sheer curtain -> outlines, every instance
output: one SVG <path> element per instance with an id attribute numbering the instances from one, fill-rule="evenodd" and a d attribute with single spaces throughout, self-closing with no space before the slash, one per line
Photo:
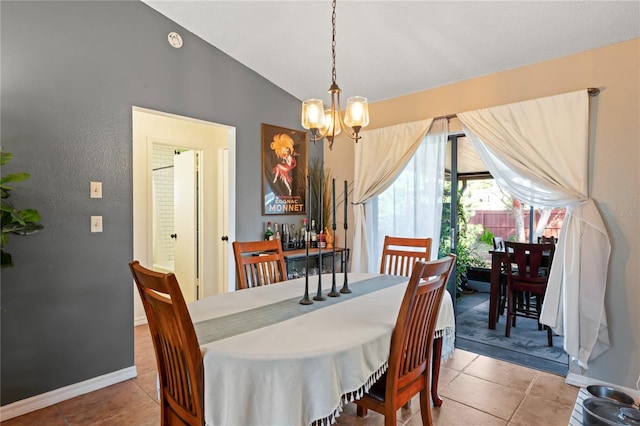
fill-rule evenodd
<path id="1" fill-rule="evenodd" d="M 373 257 L 371 248 L 373 243 L 371 238 L 373 227 L 370 219 L 372 214 L 371 200 L 390 186 L 412 157 L 422 142 L 427 132 L 432 126 L 433 118 L 419 121 L 391 126 L 385 128 L 372 130 L 364 133 L 361 141 L 355 147 L 354 195 L 354 236 L 352 265 L 352 271 L 359 272 L 374 270 L 376 266 L 371 259 Z M 438 126 L 433 128 L 446 139 L 447 125 L 446 120 L 438 121 Z"/>
<path id="2" fill-rule="evenodd" d="M 385 190 L 402 170 L 417 149 L 432 123 L 433 119 L 419 121 L 391 126 L 364 132 L 361 141 L 355 145 L 354 174 L 354 194 L 353 205 L 354 219 L 354 237 L 351 270 L 355 272 L 365 272 L 369 270 L 368 237 L 372 226 L 367 226 L 366 217 L 371 215 L 371 199 Z M 368 216 L 365 212 L 365 205 L 368 205 Z"/>
<path id="3" fill-rule="evenodd" d="M 593 359 L 610 347 L 604 302 L 608 264 L 611 247 L 608 235 L 597 207 L 588 195 L 588 163 L 589 101 L 587 90 L 458 114 L 467 136 L 500 186 L 517 198 L 531 204 L 546 207 L 566 206 L 567 210 L 550 275 L 547 292 L 543 306 L 541 322 L 551 327 L 557 333 L 565 336 L 564 349 L 578 365 L 588 369 L 588 360 Z"/>
<path id="4" fill-rule="evenodd" d="M 431 259 L 437 259 L 441 227 L 445 156 L 447 137 L 447 120 L 435 120 L 419 147 L 411 159 L 390 187 L 372 200 L 373 215 L 366 215 L 373 230 L 366 234 L 374 236 L 370 253 L 369 271 L 376 270 L 380 262 L 385 234 L 400 237 L 432 238 Z"/>

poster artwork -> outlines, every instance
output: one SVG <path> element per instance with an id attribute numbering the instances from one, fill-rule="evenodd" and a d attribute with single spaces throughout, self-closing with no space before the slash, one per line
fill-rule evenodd
<path id="1" fill-rule="evenodd" d="M 263 202 L 263 215 L 279 215 L 306 214 L 306 178 L 308 165 L 307 160 L 307 150 L 308 136 L 306 132 L 266 124 L 262 124 Z"/>

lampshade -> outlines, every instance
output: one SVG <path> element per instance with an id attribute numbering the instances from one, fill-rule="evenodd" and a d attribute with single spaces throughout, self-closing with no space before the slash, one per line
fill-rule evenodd
<path id="1" fill-rule="evenodd" d="M 322 100 L 315 99 L 304 100 L 302 106 L 302 114 L 301 118 L 302 126 L 306 129 L 318 129 L 322 128 L 325 121 L 324 108 Z"/>
<path id="2" fill-rule="evenodd" d="M 326 108 L 324 111 L 324 122 L 323 126 L 320 130 L 321 134 L 326 134 L 326 137 L 332 137 L 336 136 L 341 133 L 341 127 L 338 122 L 339 118 L 340 119 L 336 111 Z"/>
<path id="3" fill-rule="evenodd" d="M 366 127 L 369 123 L 369 119 L 367 99 L 364 97 L 355 96 L 347 99 L 347 102 L 344 121 L 347 126 L 354 128 L 357 126 L 360 128 Z"/>

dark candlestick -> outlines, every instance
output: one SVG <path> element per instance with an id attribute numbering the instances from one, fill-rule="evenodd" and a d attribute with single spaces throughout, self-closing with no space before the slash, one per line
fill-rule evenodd
<path id="1" fill-rule="evenodd" d="M 347 228 L 347 222 L 348 210 L 347 205 L 348 205 L 347 201 L 348 195 L 348 185 L 346 179 L 344 182 L 344 225 L 346 230 Z"/>
<path id="2" fill-rule="evenodd" d="M 336 222 L 336 193 L 335 178 L 333 178 L 332 181 L 332 212 L 333 226 L 335 226 Z"/>
<path id="3" fill-rule="evenodd" d="M 323 232 L 322 229 L 318 237 L 318 281 L 317 294 L 312 299 L 319 301 L 326 300 L 322 293 L 322 245 L 320 240 L 320 236 Z M 323 225 L 323 183 L 324 177 L 323 164 L 321 164 L 321 174 L 319 183 L 318 206 L 319 225 L 321 230 Z"/>
<path id="4" fill-rule="evenodd" d="M 336 200 L 335 177 L 332 181 L 332 205 L 333 217 L 332 226 L 334 238 L 334 242 L 332 252 L 333 256 L 332 279 L 332 286 L 331 290 L 327 295 L 331 297 L 336 297 L 340 296 L 340 292 L 336 289 L 336 269 L 335 260 L 336 252 L 335 254 L 336 246 L 335 242 L 336 220 Z"/>
<path id="5" fill-rule="evenodd" d="M 348 203 L 348 185 L 346 179 L 344 182 L 344 226 L 345 234 L 344 249 L 345 253 L 344 258 L 344 262 L 342 266 L 343 269 L 344 281 L 342 289 L 339 291 L 342 293 L 347 294 L 352 292 L 348 285 L 347 266 L 349 254 L 347 242 L 347 238 L 348 222 L 347 224 L 348 211 L 347 207 Z"/>
<path id="6" fill-rule="evenodd" d="M 306 258 L 305 281 L 305 292 L 303 297 L 299 303 L 304 305 L 308 305 L 314 303 L 309 297 L 309 251 L 308 236 L 310 211 L 311 187 L 309 176 L 307 174 L 307 195 L 306 199 L 307 217 L 307 222 L 305 228 L 304 242 L 306 249 Z"/>

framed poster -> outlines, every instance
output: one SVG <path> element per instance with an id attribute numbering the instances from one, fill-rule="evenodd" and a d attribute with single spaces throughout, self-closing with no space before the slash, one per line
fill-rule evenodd
<path id="1" fill-rule="evenodd" d="M 307 159 L 308 135 L 306 131 L 294 130 L 262 123 L 262 177 L 263 215 L 281 215 L 306 214 L 307 209 L 306 202 L 306 180 L 308 165 Z"/>

